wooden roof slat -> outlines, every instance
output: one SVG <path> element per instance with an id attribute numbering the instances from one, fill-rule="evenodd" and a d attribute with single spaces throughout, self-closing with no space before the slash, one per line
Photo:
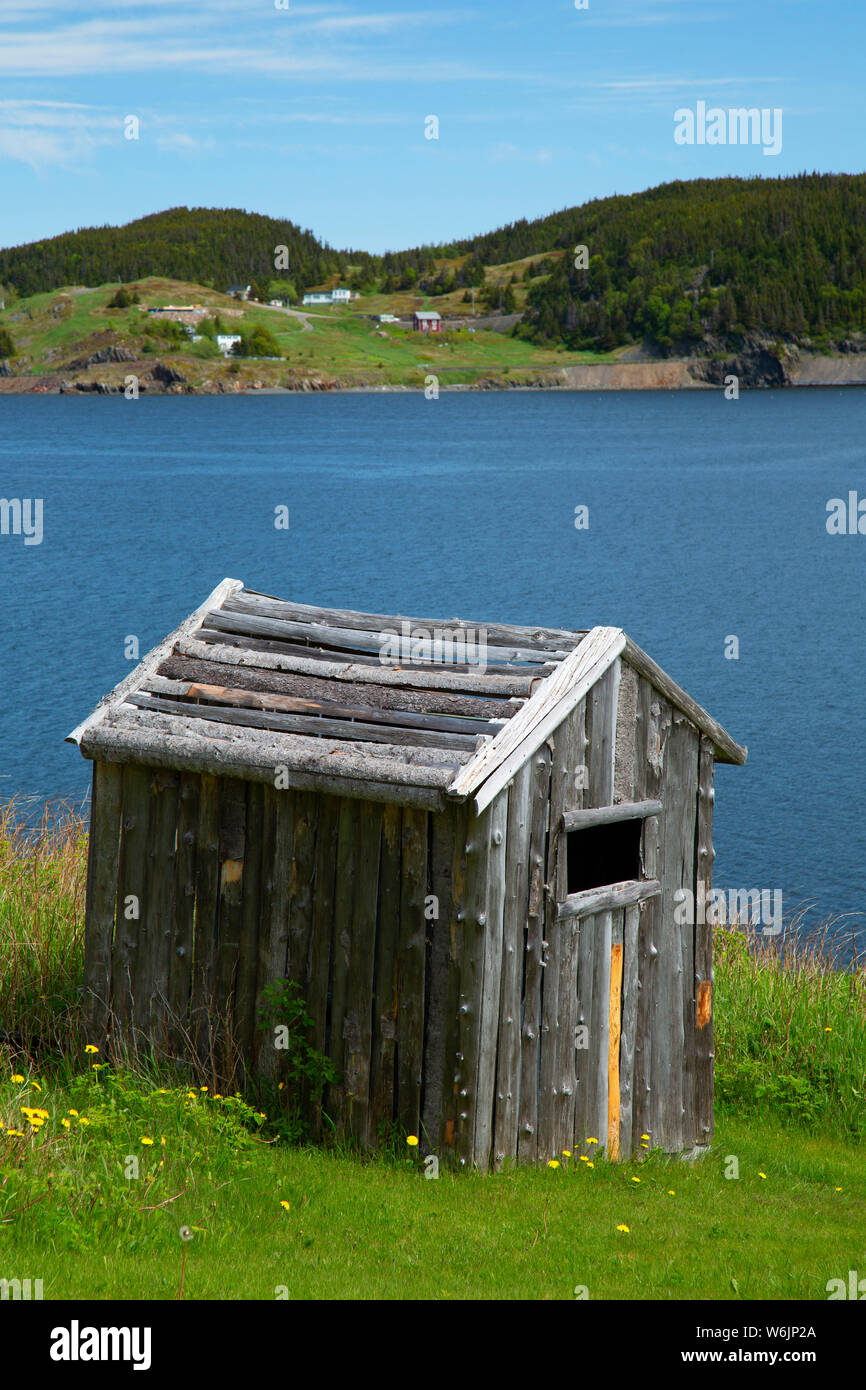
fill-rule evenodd
<path id="1" fill-rule="evenodd" d="M 244 636 L 269 637 L 283 640 L 308 642 L 320 648 L 375 654 L 377 662 L 383 645 L 381 632 L 336 627 L 325 624 L 307 624 L 240 611 L 225 606 L 219 611 L 213 611 L 207 614 L 207 629 Z M 528 665 L 542 665 L 561 660 L 569 653 L 564 650 L 544 650 L 528 647 L 500 647 L 492 648 L 497 658 L 494 662 L 484 662 L 482 666 L 497 669 L 515 664 Z M 451 665 L 450 661 L 436 663 L 432 661 L 427 665 Z M 483 663 L 467 662 L 469 668 Z"/>
<path id="2" fill-rule="evenodd" d="M 437 619 L 366 613 L 350 610 L 335 610 L 279 599 L 244 587 L 242 593 L 233 595 L 230 606 L 236 611 L 260 611 L 263 615 L 282 616 L 301 622 L 336 622 L 340 627 L 381 631 L 382 627 L 398 627 L 406 621 L 414 627 L 485 631 L 488 645 L 571 649 L 586 635 L 584 631 L 514 625 L 491 622 L 482 623 L 458 618 Z"/>
<path id="3" fill-rule="evenodd" d="M 111 728 L 132 738 L 138 733 L 156 736 L 166 740 L 191 737 L 209 745 L 218 757 L 223 746 L 240 747 L 263 768 L 270 771 L 272 782 L 277 765 L 358 777 L 372 782 L 405 779 L 409 785 L 445 787 L 453 778 L 455 770 L 472 755 L 466 750 L 376 744 L 328 738 L 312 739 L 307 735 L 238 726 L 218 721 L 210 722 L 189 718 L 187 714 L 170 714 L 137 708 L 125 703 L 111 709 L 104 722 L 93 727 L 85 736 L 89 750 L 96 748 L 104 730 Z"/>
<path id="4" fill-rule="evenodd" d="M 393 728 L 421 729 L 435 732 L 464 734 L 476 738 L 481 735 L 494 736 L 502 721 L 389 710 L 358 704 L 345 704 L 332 700 L 312 700 L 284 694 L 251 690 L 202 682 L 192 682 L 153 676 L 136 692 L 204 701 L 215 704 L 304 716 L 312 721 L 322 718 L 378 723 Z"/>
<path id="5" fill-rule="evenodd" d="M 484 673 L 477 671 L 457 671 L 440 667 L 434 670 L 384 667 L 377 660 L 364 665 L 349 657 L 340 658 L 335 652 L 318 658 L 301 649 L 290 652 L 262 649 L 261 643 L 247 645 L 239 639 L 236 647 L 226 641 L 222 643 L 199 641 L 198 634 L 178 640 L 175 650 L 180 654 L 203 659 L 216 659 L 224 663 L 262 666 L 279 671 L 290 671 L 348 681 L 367 681 L 386 686 L 449 691 L 482 695 L 529 696 L 540 675 Z"/>
<path id="6" fill-rule="evenodd" d="M 157 675 L 190 682 L 202 681 L 256 691 L 292 695 L 307 699 L 353 701 L 385 710 L 488 719 L 508 719 L 515 713 L 524 697 L 485 697 L 461 692 L 382 686 L 369 682 L 336 681 L 327 677 L 310 676 L 297 672 L 282 672 L 259 666 L 235 665 L 183 656 L 175 651 L 159 665 Z"/>
<path id="7" fill-rule="evenodd" d="M 197 705 L 186 701 L 134 691 L 126 697 L 126 702 L 141 708 L 167 714 L 182 714 L 188 718 L 296 734 L 312 739 L 320 737 L 343 738 L 355 742 L 376 742 L 390 745 L 423 746 L 439 748 L 454 748 L 470 751 L 476 747 L 479 735 L 444 733 L 390 726 L 367 724 L 357 721 L 323 718 L 313 719 L 308 715 L 296 715 L 219 705 Z"/>

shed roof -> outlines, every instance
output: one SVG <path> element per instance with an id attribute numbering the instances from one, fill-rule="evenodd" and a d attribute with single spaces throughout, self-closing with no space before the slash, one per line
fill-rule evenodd
<path id="1" fill-rule="evenodd" d="M 430 319 L 441 320 L 441 315 L 436 311 L 420 311 L 416 310 L 414 313 L 414 317 L 420 319 Z"/>
<path id="2" fill-rule="evenodd" d="M 273 598 L 226 578 L 194 613 L 160 644 L 68 736 L 87 758 L 220 773 L 273 783 L 281 768 L 289 785 L 441 808 L 446 797 L 473 798 L 481 811 L 621 654 L 712 739 L 718 760 L 743 763 L 747 753 L 619 629 L 600 627 L 585 631 L 384 615 L 322 608 Z"/>

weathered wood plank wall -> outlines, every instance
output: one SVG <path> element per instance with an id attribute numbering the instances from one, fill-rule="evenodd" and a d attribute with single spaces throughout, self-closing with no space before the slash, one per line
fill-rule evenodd
<path id="1" fill-rule="evenodd" d="M 498 1167 L 511 1160 L 546 1161 L 595 1137 L 612 1157 L 628 1157 L 644 1135 L 670 1151 L 707 1143 L 712 1131 L 712 932 L 673 921 L 675 891 L 711 885 L 713 745 L 623 660 L 618 660 L 479 817 L 459 801 L 438 812 L 188 772 L 95 763 L 85 957 L 88 1033 L 110 1035 L 120 1049 L 146 1046 L 180 1056 L 188 1038 L 217 1081 L 252 1071 L 277 1080 L 282 1062 L 272 1032 L 258 1025 L 265 990 L 277 978 L 296 980 L 312 1020 L 310 1040 L 337 1068 L 338 1079 L 318 1100 L 307 1086 L 303 1099 L 314 1136 L 347 1135 L 372 1148 L 391 1132 L 419 1134 L 422 1153 L 452 1154 L 466 1166 Z M 565 812 L 660 800 L 662 811 L 644 817 L 641 842 L 642 877 L 661 881 L 661 895 L 635 905 L 560 918 L 557 909 L 569 892 Z"/>

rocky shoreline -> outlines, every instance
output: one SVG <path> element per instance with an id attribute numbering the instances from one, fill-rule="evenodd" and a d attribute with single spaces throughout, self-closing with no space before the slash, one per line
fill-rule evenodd
<path id="1" fill-rule="evenodd" d="M 578 363 L 547 368 L 477 373 L 474 380 L 454 384 L 440 378 L 438 391 L 515 390 L 662 390 L 721 389 L 734 375 L 741 389 L 866 385 L 866 353 L 853 350 L 845 355 L 825 356 L 790 346 L 772 351 L 765 344 L 752 343 L 736 353 L 700 357 L 621 359 L 603 363 Z M 221 366 L 189 375 L 187 362 L 137 360 L 121 348 L 70 364 L 60 374 L 15 374 L 0 363 L 0 394 L 121 395 L 133 390 L 142 395 L 215 395 L 344 392 L 416 392 L 425 390 L 423 377 L 403 382 L 383 381 L 370 374 L 343 376 L 273 367 L 239 370 Z"/>

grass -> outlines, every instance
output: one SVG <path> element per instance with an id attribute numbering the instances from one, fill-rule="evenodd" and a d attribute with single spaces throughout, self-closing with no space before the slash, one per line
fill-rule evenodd
<path id="1" fill-rule="evenodd" d="M 285 361 L 247 359 L 242 365 L 241 382 L 263 381 L 267 385 L 280 385 L 298 374 L 337 377 L 343 385 L 389 385 L 423 386 L 426 372 L 442 373 L 445 385 L 458 373 L 469 385 L 480 377 L 515 371 L 532 375 L 572 363 L 609 361 L 609 355 L 568 352 L 560 347 L 543 348 L 509 336 L 483 331 L 450 330 L 438 335 L 423 335 L 391 324 L 383 328 L 367 316 L 386 311 L 408 312 L 412 306 L 375 297 L 347 308 L 311 309 L 306 330 L 301 320 L 265 306 L 242 304 L 202 286 L 152 277 L 137 282 L 143 309 L 111 310 L 107 306 L 119 285 L 45 293 L 15 302 L 1 318 L 17 343 L 16 371 L 32 377 L 55 373 L 64 379 L 87 381 L 97 379 L 120 384 L 133 367 L 130 362 L 74 369 L 68 366 L 113 343 L 141 355 L 147 346 L 150 366 L 159 358 L 179 370 L 195 386 L 227 376 L 229 364 L 222 358 L 204 359 L 193 345 L 176 346 L 144 336 L 145 308 L 158 304 L 196 303 L 224 316 L 231 329 L 266 324 L 278 342 Z M 451 308 L 463 314 L 468 306 L 454 304 Z"/>
<path id="2" fill-rule="evenodd" d="M 224 1097 L 144 1068 L 116 1072 L 83 1052 L 75 993 L 81 965 L 86 833 L 79 816 L 49 813 L 30 833 L 20 830 L 12 807 L 0 819 L 0 1027 L 16 1034 L 0 1050 L 0 1277 L 43 1278 L 45 1298 L 178 1298 L 183 1254 L 185 1299 L 362 1298 L 573 1299 L 584 1287 L 591 1299 L 824 1299 L 827 1282 L 863 1265 L 864 1174 L 862 1136 L 864 1059 L 862 971 L 839 969 L 821 942 L 750 949 L 742 933 L 717 933 L 716 1004 L 717 1129 L 710 1155 L 693 1165 L 651 1150 L 614 1166 L 590 1143 L 552 1168 L 512 1169 L 488 1177 L 442 1170 L 432 1182 L 400 1134 L 378 1157 L 285 1144 L 277 1123 L 240 1095 Z M 43 1055 L 33 1050 L 36 1037 L 53 1043 Z"/>

